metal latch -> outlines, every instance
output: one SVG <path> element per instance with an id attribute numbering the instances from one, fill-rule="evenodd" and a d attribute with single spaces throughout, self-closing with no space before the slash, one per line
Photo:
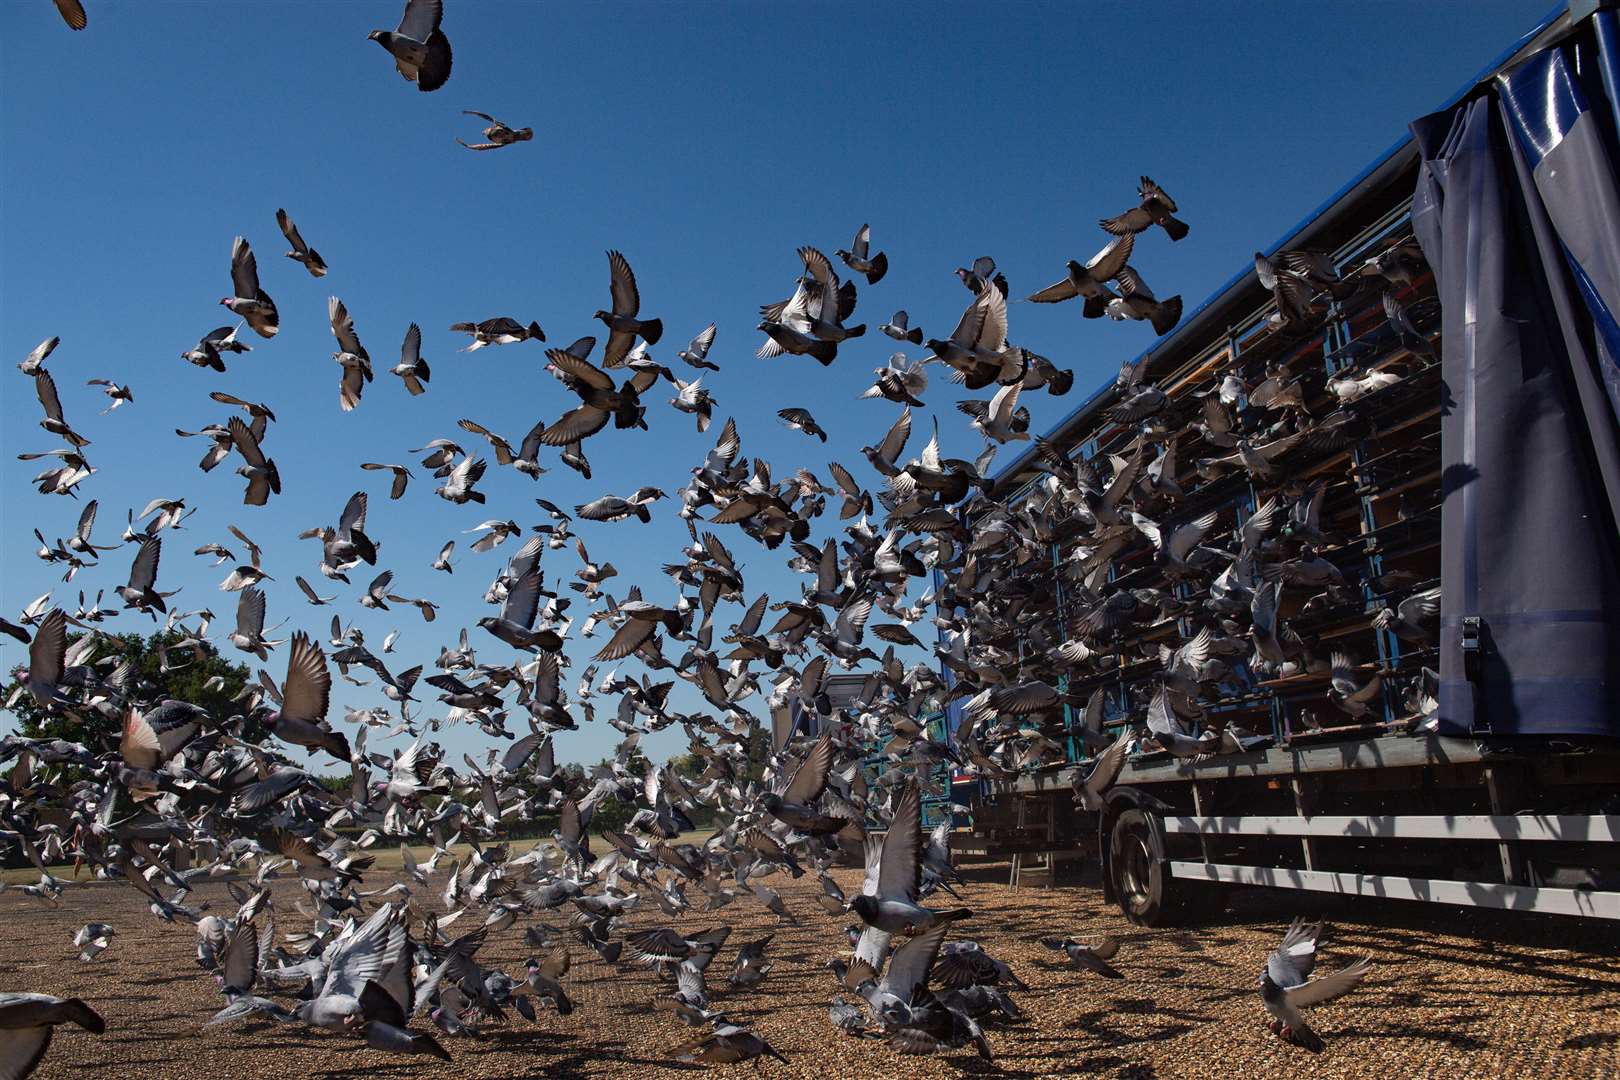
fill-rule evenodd
<path id="1" fill-rule="evenodd" d="M 1467 616 L 1462 619 L 1460 641 L 1465 679 L 1472 683 L 1479 683 L 1481 674 L 1483 623 L 1480 616 Z"/>

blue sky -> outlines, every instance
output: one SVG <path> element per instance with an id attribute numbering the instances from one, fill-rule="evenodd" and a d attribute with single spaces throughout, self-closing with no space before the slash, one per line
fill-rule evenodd
<path id="1" fill-rule="evenodd" d="M 126 512 L 162 495 L 202 507 L 181 532 L 166 532 L 159 588 L 185 588 L 171 603 L 233 619 L 236 597 L 216 590 L 226 570 L 190 553 L 235 523 L 266 549 L 270 619 L 323 634 L 334 609 L 376 641 L 400 628 L 395 671 L 425 660 L 484 613 L 483 591 L 514 545 L 475 555 L 462 531 L 491 516 L 540 523 L 535 495 L 566 505 L 655 483 L 674 495 L 728 414 L 738 418 L 745 454 L 768 458 L 779 476 L 837 459 L 875 483 L 857 448 L 882 436 L 897 407 L 855 399 L 895 344 L 874 330 L 898 307 L 931 334 L 948 334 L 968 298 L 951 269 L 991 253 L 1022 296 L 1059 278 L 1066 258 L 1087 259 L 1107 239 L 1093 223 L 1132 205 L 1137 175 L 1149 173 L 1176 198 L 1193 232 L 1174 246 L 1158 231 L 1140 238 L 1133 262 L 1160 296 L 1182 293 L 1189 310 L 1541 18 L 1545 1 L 1438 4 L 1060 5 L 569 5 L 445 3 L 456 67 L 444 90 L 419 94 L 365 34 L 396 24 L 401 3 L 87 3 L 90 29 L 72 34 L 47 0 L 0 7 L 0 139 L 6 174 L 0 193 L 1 608 L 10 615 L 49 588 L 71 612 L 79 590 L 123 584 L 133 552 L 119 549 L 69 584 L 32 556 L 34 526 L 51 538 L 70 534 L 84 499 L 101 500 L 96 542 L 115 542 Z M 540 321 L 554 346 L 603 329 L 590 315 L 608 302 L 605 248 L 622 249 L 637 271 L 645 314 L 663 318 L 667 336 L 652 356 L 691 375 L 673 353 L 709 321 L 718 322 L 715 429 L 702 436 L 655 391 L 647 432 L 603 432 L 585 445 L 596 475 L 586 483 L 546 452 L 538 483 L 490 464 L 487 507 L 453 507 L 432 495 L 433 479 L 405 451 L 476 420 L 513 440 L 569 404 L 534 343 L 463 353 L 448 324 L 503 314 Z M 861 291 L 856 317 L 874 329 L 825 370 L 806 358 L 755 360 L 757 307 L 791 292 L 802 243 L 833 252 L 866 220 L 892 263 L 887 279 Z M 413 609 L 369 613 L 355 604 L 363 577 L 331 608 L 310 608 L 292 578 L 317 580 L 318 547 L 295 533 L 336 519 L 346 497 L 372 492 L 370 530 L 400 592 L 441 603 L 440 620 L 426 627 Z M 1011 306 L 1011 338 L 1077 371 L 1069 397 L 1025 396 L 1041 430 L 1153 339 L 1146 323 L 1083 322 L 1072 304 Z M 195 467 L 205 447 L 172 431 L 225 420 L 212 389 L 271 404 L 280 419 L 265 441 L 285 488 L 266 508 L 244 508 L 234 461 L 206 476 Z M 35 495 L 17 452 L 51 450 L 31 383 L 8 368 L 51 334 L 63 339 L 49 366 L 96 473 L 73 499 Z M 219 374 L 185 365 L 177 355 L 227 318 L 230 243 L 239 233 L 251 240 L 283 329 Z M 675 594 L 657 570 L 687 539 L 667 500 L 651 524 L 582 524 L 591 553 L 665 603 Z M 379 371 L 356 412 L 340 413 L 325 298 L 342 297 Z M 747 596 L 797 592 L 781 560 L 724 526 L 719 533 L 749 568 Z M 972 458 L 979 442 L 953 404 L 967 395 L 935 375 L 926 398 L 948 452 Z M 387 371 L 409 322 L 420 323 L 434 375 L 428 394 L 413 399 Z M 536 129 L 534 141 L 485 155 L 460 148 L 481 127 L 463 107 Z M 284 206 L 332 268 L 319 282 L 286 258 L 273 214 Z M 595 759 L 619 738 L 603 721 L 558 741 L 563 756 Z M 403 501 L 386 501 L 387 475 L 359 471 L 360 460 L 410 463 L 417 475 Z M 808 407 L 832 437 L 828 447 L 777 425 L 776 409 Z M 93 377 L 129 383 L 136 400 L 107 416 Z M 547 582 L 570 581 L 578 559 L 571 551 L 546 553 Z M 440 543 L 459 541 L 453 578 L 428 569 Z M 481 659 L 503 663 L 511 651 L 475 629 Z M 380 701 L 339 681 L 333 707 Z M 460 729 L 443 739 L 456 752 L 484 743 Z M 577 673 L 602 639 L 570 645 Z M 679 748 L 678 730 L 651 741 L 654 757 Z M 149 630 L 133 612 L 104 626 Z M 0 657 L 8 671 L 23 651 L 7 640 Z"/>

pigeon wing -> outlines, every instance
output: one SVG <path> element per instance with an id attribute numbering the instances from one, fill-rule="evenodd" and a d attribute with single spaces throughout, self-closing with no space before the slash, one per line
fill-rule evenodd
<path id="1" fill-rule="evenodd" d="M 913 781 L 897 797 L 893 816 L 884 838 L 882 856 L 879 864 L 876 895 L 880 898 L 896 898 L 914 902 L 919 887 L 921 840 L 920 791 Z"/>
<path id="2" fill-rule="evenodd" d="M 295 224 L 284 209 L 278 209 L 276 213 L 277 223 L 288 242 L 298 253 L 306 253 L 308 249 Z"/>
<path id="3" fill-rule="evenodd" d="M 1286 989 L 1286 1000 L 1296 1008 L 1304 1008 L 1331 1001 L 1352 991 L 1361 983 L 1370 969 L 1370 959 L 1363 957 L 1338 971 L 1306 983 L 1302 986 Z"/>
<path id="4" fill-rule="evenodd" d="M 884 974 L 881 986 L 883 990 L 909 1003 L 917 998 L 926 988 L 929 977 L 950 924 L 940 924 L 927 932 L 913 937 L 895 951 Z"/>
<path id="5" fill-rule="evenodd" d="M 331 676 L 323 651 L 302 633 L 296 633 L 292 639 L 287 676 L 283 689 L 282 714 L 293 718 L 316 722 L 324 718 L 328 710 L 331 687 Z"/>
<path id="6" fill-rule="evenodd" d="M 783 790 L 782 797 L 787 802 L 805 805 L 818 798 L 826 786 L 834 757 L 834 751 L 830 731 L 824 731 L 815 745 L 795 772 Z"/>
<path id="7" fill-rule="evenodd" d="M 137 554 L 131 568 L 129 582 L 129 588 L 143 591 L 151 588 L 155 581 L 160 560 L 161 542 L 158 537 L 149 535 L 142 540 Z"/>
<path id="8" fill-rule="evenodd" d="M 425 43 L 432 34 L 440 28 L 442 17 L 442 0 L 407 0 L 397 32 L 402 35 L 415 41 Z"/>
<path id="9" fill-rule="evenodd" d="M 252 586 L 246 588 L 240 593 L 236 617 L 237 633 L 254 640 L 263 632 L 266 603 L 264 592 Z"/>
<path id="10" fill-rule="evenodd" d="M 231 273 L 235 298 L 254 299 L 258 297 L 260 292 L 257 274 L 256 259 L 246 238 L 238 236 L 233 241 L 231 260 Z"/>
<path id="11" fill-rule="evenodd" d="M 1321 931 L 1321 923 L 1309 924 L 1301 917 L 1296 917 L 1285 934 L 1281 943 L 1270 955 L 1267 962 L 1267 975 L 1277 984 L 1285 989 L 1301 986 L 1307 981 L 1315 965 L 1317 939 Z"/>
<path id="12" fill-rule="evenodd" d="M 615 315 L 633 317 L 638 314 L 640 305 L 639 293 L 633 271 L 624 256 L 616 250 L 610 250 L 608 254 L 611 276 L 610 284 L 612 299 L 612 310 Z"/>

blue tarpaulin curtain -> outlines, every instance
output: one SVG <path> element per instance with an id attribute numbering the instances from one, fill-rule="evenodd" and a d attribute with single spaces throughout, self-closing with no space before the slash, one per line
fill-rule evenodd
<path id="1" fill-rule="evenodd" d="M 1614 164 L 1615 102 L 1612 96 L 1616 27 L 1600 32 L 1595 23 L 1614 14 L 1603 12 L 1563 44 L 1530 57 L 1454 107 L 1412 125 L 1422 164 L 1412 212 L 1413 228 L 1438 281 L 1442 306 L 1442 574 L 1440 718 L 1443 731 L 1505 735 L 1620 736 L 1620 343 L 1620 200 Z M 1478 619 L 1481 648 L 1465 658 L 1464 623 Z"/>

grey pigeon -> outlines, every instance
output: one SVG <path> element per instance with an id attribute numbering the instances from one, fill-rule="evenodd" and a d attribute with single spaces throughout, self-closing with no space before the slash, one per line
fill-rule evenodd
<path id="1" fill-rule="evenodd" d="M 486 501 L 484 494 L 473 489 L 473 485 L 481 479 L 487 467 L 485 460 L 467 456 L 450 470 L 443 485 L 435 489 L 435 493 L 446 500 L 459 505 L 472 501 L 482 504 Z"/>
<path id="2" fill-rule="evenodd" d="M 718 371 L 720 367 L 706 359 L 716 337 L 716 325 L 711 323 L 690 341 L 686 349 L 678 351 L 677 356 L 689 365 L 695 368 Z"/>
<path id="3" fill-rule="evenodd" d="M 401 378 L 410 394 L 414 397 L 425 392 L 431 373 L 428 363 L 421 355 L 421 332 L 417 323 L 411 323 L 408 328 L 401 346 L 401 358 L 399 363 L 391 369 L 391 373 Z"/>
<path id="4" fill-rule="evenodd" d="M 296 225 L 290 218 L 285 210 L 278 208 L 276 215 L 278 225 L 293 250 L 286 253 L 286 257 L 300 263 L 314 277 L 318 278 L 327 274 L 327 266 L 319 253 L 304 241 Z"/>
<path id="5" fill-rule="evenodd" d="M 404 79 L 416 83 L 419 91 L 428 92 L 441 88 L 450 77 L 453 60 L 451 46 L 441 27 L 443 12 L 442 0 L 407 0 L 399 25 L 394 31 L 374 30 L 368 36 L 368 40 L 376 41 L 394 57 L 396 68 Z"/>
<path id="6" fill-rule="evenodd" d="M 809 411 L 801 408 L 786 408 L 778 411 L 777 416 L 787 427 L 818 438 L 822 443 L 826 443 L 828 438 L 827 434 L 817 423 Z"/>
<path id="7" fill-rule="evenodd" d="M 1370 969 L 1370 959 L 1363 957 L 1333 973 L 1314 980 L 1310 979 L 1316 960 L 1317 943 L 1322 930 L 1322 923 L 1308 924 L 1301 918 L 1296 918 L 1286 932 L 1281 943 L 1270 955 L 1259 981 L 1261 998 L 1266 1008 L 1275 1018 L 1270 1029 L 1285 1041 L 1320 1054 L 1324 1047 L 1321 1039 L 1306 1021 L 1300 1010 L 1330 1001 L 1349 993 L 1358 987 Z"/>
<path id="8" fill-rule="evenodd" d="M 1029 296 L 1028 301 L 1039 303 L 1058 303 L 1082 295 L 1085 299 L 1082 312 L 1084 318 L 1099 318 L 1106 314 L 1108 302 L 1116 298 L 1106 283 L 1117 276 L 1125 267 L 1133 251 L 1134 236 L 1128 233 L 1114 239 L 1084 265 L 1072 259 L 1067 264 L 1067 275 L 1058 282 Z"/>
<path id="9" fill-rule="evenodd" d="M 919 327 L 910 327 L 909 322 L 909 317 L 906 311 L 902 309 L 896 311 L 889 321 L 879 327 L 880 331 L 897 341 L 905 341 L 919 345 L 924 341 L 923 330 Z"/>
<path id="10" fill-rule="evenodd" d="M 221 373 L 226 370 L 221 353 L 226 352 L 239 353 L 251 351 L 251 347 L 235 338 L 238 327 L 223 326 L 210 331 L 191 349 L 181 353 L 181 358 L 199 367 L 207 367 Z"/>
<path id="11" fill-rule="evenodd" d="M 1179 321 L 1182 311 L 1182 301 L 1179 294 L 1161 302 L 1156 298 L 1138 272 L 1130 266 L 1124 266 L 1114 279 L 1120 287 L 1120 296 L 1107 302 L 1106 313 L 1115 320 L 1149 321 L 1157 335 L 1167 334 Z"/>
<path id="12" fill-rule="evenodd" d="M 1123 979 L 1124 975 L 1108 963 L 1118 952 L 1120 945 L 1119 940 L 1110 936 L 1102 939 L 1093 946 L 1070 939 L 1042 938 L 1041 944 L 1050 949 L 1063 952 L 1074 968 L 1087 971 L 1112 979 Z"/>
<path id="13" fill-rule="evenodd" d="M 452 324 L 450 328 L 453 332 L 468 333 L 474 340 L 462 351 L 474 351 L 488 346 L 517 343 L 528 340 L 543 342 L 547 339 L 540 325 L 532 320 L 527 326 L 508 316 L 498 316 L 478 322 L 463 322 Z"/>
<path id="14" fill-rule="evenodd" d="M 105 1021 L 95 1010 L 78 998 L 63 999 L 44 994 L 24 993 L 0 993 L 0 1075 L 12 1080 L 22 1080 L 34 1072 L 49 1048 L 55 1026 L 70 1022 L 96 1035 L 105 1033 Z"/>
<path id="15" fill-rule="evenodd" d="M 885 253 L 879 252 L 874 255 L 869 255 L 871 232 L 869 224 L 863 224 L 856 233 L 850 250 L 839 249 L 834 252 L 852 271 L 865 275 L 869 285 L 874 285 L 885 276 L 888 268 L 888 261 Z"/>
<path id="16" fill-rule="evenodd" d="M 518 142 L 533 140 L 533 128 L 514 128 L 485 113 L 474 110 L 463 110 L 463 114 L 477 117 L 486 121 L 489 126 L 485 128 L 483 134 L 486 141 L 482 143 L 470 144 L 458 137 L 457 142 L 468 149 L 478 151 L 486 151 L 512 145 Z"/>
<path id="17" fill-rule="evenodd" d="M 612 369 L 623 365 L 637 336 L 650 345 L 657 345 L 663 330 L 661 319 L 639 319 L 641 301 L 634 273 L 625 257 L 614 249 L 607 253 L 610 265 L 611 310 L 597 310 L 594 316 L 609 328 L 609 335 L 604 348 L 603 367 Z"/>
<path id="18" fill-rule="evenodd" d="M 1139 233 L 1156 224 L 1163 228 L 1172 241 L 1178 241 L 1186 236 L 1189 230 L 1188 226 L 1174 217 L 1178 207 L 1168 194 L 1147 176 L 1141 176 L 1138 191 L 1139 205 L 1115 217 L 1101 220 L 1099 224 L 1105 231 L 1117 236 Z"/>
<path id="19" fill-rule="evenodd" d="M 340 381 L 340 406 L 344 412 L 352 411 L 360 402 L 364 384 L 374 379 L 369 355 L 358 338 L 351 315 L 341 300 L 333 295 L 328 302 L 329 320 L 332 332 L 341 349 L 332 357 L 344 369 Z"/>
<path id="20" fill-rule="evenodd" d="M 266 457 L 252 428 L 235 415 L 229 419 L 227 427 L 232 443 L 245 463 L 235 471 L 248 480 L 243 499 L 245 505 L 264 506 L 267 502 L 271 493 L 279 494 L 281 490 L 280 476 L 274 461 Z"/>
<path id="21" fill-rule="evenodd" d="M 220 303 L 245 320 L 250 327 L 263 338 L 274 337 L 279 328 L 279 314 L 273 299 L 260 287 L 255 257 L 247 240 L 239 235 L 233 241 L 231 256 L 231 277 L 234 295 L 220 299 Z"/>
<path id="22" fill-rule="evenodd" d="M 970 917 L 972 912 L 966 908 L 935 912 L 918 904 L 922 844 L 919 789 L 913 779 L 896 796 L 894 814 L 884 838 L 881 858 L 871 892 L 864 892 L 850 900 L 850 910 L 866 924 L 891 933 L 898 933 L 904 930 L 921 933 L 950 922 Z"/>
<path id="23" fill-rule="evenodd" d="M 23 374 L 32 376 L 42 369 L 44 360 L 48 358 L 60 343 L 60 337 L 53 336 L 41 342 L 18 364 L 18 368 Z"/>

